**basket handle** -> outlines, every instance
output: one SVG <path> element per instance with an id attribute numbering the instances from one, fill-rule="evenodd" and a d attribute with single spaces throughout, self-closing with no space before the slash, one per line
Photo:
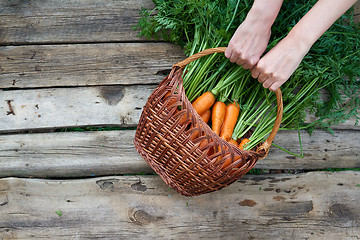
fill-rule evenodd
<path id="1" fill-rule="evenodd" d="M 273 129 L 272 130 L 268 137 L 261 146 L 258 147 L 257 151 L 260 155 L 260 158 L 265 158 L 268 153 L 274 139 L 279 129 L 282 120 L 283 110 L 283 103 L 282 94 L 280 88 L 279 88 L 275 91 L 277 102 L 277 113 Z M 179 67 L 183 69 L 185 66 L 193 61 L 202 57 L 208 55 L 215 53 L 222 53 L 226 51 L 226 47 L 219 47 L 215 48 L 212 48 L 206 49 L 191 56 L 182 61 L 179 62 L 173 65 L 173 67 Z"/>

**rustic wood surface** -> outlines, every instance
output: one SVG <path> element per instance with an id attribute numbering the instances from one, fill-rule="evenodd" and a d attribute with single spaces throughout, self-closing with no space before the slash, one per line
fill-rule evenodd
<path id="1" fill-rule="evenodd" d="M 46 0 L 42 1 L 26 0 L 1 0 L 0 8 L 0 239 L 209 239 L 337 239 L 360 239 L 360 211 L 358 205 L 360 194 L 360 172 L 344 171 L 335 173 L 314 171 L 305 174 L 246 175 L 234 184 L 220 191 L 196 197 L 184 197 L 168 188 L 137 153 L 132 142 L 136 126 L 143 106 L 152 91 L 168 72 L 173 64 L 184 59 L 183 50 L 171 44 L 137 37 L 137 32 L 131 28 L 137 23 L 140 8 L 150 8 L 154 6 L 151 0 L 122 1 L 116 0 Z M 359 146 L 360 126 L 354 126 L 355 118 L 335 128 L 334 135 L 318 130 L 311 136 L 302 131 L 303 158 L 296 157 L 273 147 L 268 157 L 258 162 L 255 168 L 309 170 L 329 168 L 360 168 Z M 274 143 L 296 153 L 300 153 L 297 131 L 280 132 Z M 55 132 L 55 129 L 78 126 L 123 126 L 123 130 L 84 132 Z M 359 19 L 360 0 L 355 7 L 355 18 Z M 146 176 L 141 173 L 151 173 Z"/>
<path id="2" fill-rule="evenodd" d="M 358 172 L 345 172 L 335 173 L 316 172 L 307 174 L 287 175 L 247 176 L 230 186 L 219 191 L 196 197 L 185 197 L 168 188 L 157 176 L 142 176 L 108 177 L 77 180 L 49 180 L 6 178 L 0 180 L 0 238 L 5 239 L 91 239 L 95 238 L 116 239 L 261 239 L 326 239 L 330 240 L 349 239 L 357 239 L 360 235 L 360 209 L 358 205 L 360 176 Z"/>
<path id="3" fill-rule="evenodd" d="M 134 84 L 155 84 L 160 82 L 170 71 L 173 64 L 184 59 L 183 50 L 173 44 L 165 43 L 111 43 L 107 44 L 83 44 L 49 45 L 12 46 L 0 47 L 0 71 L 1 77 L 0 88 L 28 88 L 51 87 L 76 86 L 105 85 L 112 85 L 119 84 L 123 85 Z"/>
<path id="4" fill-rule="evenodd" d="M 138 33 L 131 28 L 138 23 L 139 12 L 142 7 L 152 9 L 154 5 L 151 0 L 129 0 L 125 1 L 107 0 L 98 1 L 96 0 L 69 0 L 65 1 L 59 0 L 33 1 L 29 0 L 1 0 L 0 5 L 0 44 L 17 44 L 40 43 L 70 43 L 87 42 L 91 43 L 98 42 L 127 41 L 143 41 L 136 36 Z"/>
<path id="5" fill-rule="evenodd" d="M 137 85 L 123 86 L 119 85 L 117 86 L 100 86 L 88 87 L 66 88 L 46 88 L 26 90 L 3 91 L 0 96 L 0 123 L 0 131 L 12 131 L 28 129 L 94 125 L 106 125 L 133 126 L 138 123 L 142 109 L 146 102 L 148 97 L 154 89 L 155 85 Z"/>
<path id="6" fill-rule="evenodd" d="M 1 0 L 0 5 L 0 45 L 7 44 L 49 43 L 107 42 L 118 41 L 142 41 L 146 40 L 137 37 L 137 33 L 131 28 L 136 24 L 139 17 L 139 11 L 142 7 L 152 9 L 154 5 L 150 0 L 123 1 L 105 0 L 101 1 L 91 0 L 70 0 L 66 1 L 56 0 L 37 1 L 25 0 Z M 359 22 L 360 5 L 358 1 L 355 6 L 355 20 Z"/>
<path id="7" fill-rule="evenodd" d="M 14 176 L 19 177 L 84 177 L 125 174 L 154 173 L 148 165 L 137 153 L 133 144 L 135 130 L 122 130 L 117 131 L 73 132 L 41 133 L 0 135 L 0 145 L 2 149 L 0 153 L 0 177 Z M 304 131 L 301 135 L 304 152 L 304 158 L 296 157 L 275 147 L 271 148 L 269 156 L 258 162 L 255 168 L 260 169 L 315 169 L 338 168 L 360 168 L 359 131 L 341 130 L 335 130 L 334 135 L 324 131 L 316 131 L 311 137 Z M 300 149 L 297 131 L 281 131 L 275 139 L 274 143 L 283 147 L 295 153 L 300 154 Z"/>
<path id="8" fill-rule="evenodd" d="M 157 85 L 155 84 L 146 84 L 142 85 L 121 85 L 78 87 L 46 88 L 6 90 L 0 90 L 0 128 L 0 132 L 16 131 L 29 129 L 58 128 L 81 126 L 111 125 L 126 126 L 135 126 L 138 122 L 143 108 L 148 98 Z M 360 129 L 360 125 L 355 125 L 355 118 L 333 127 L 336 129 Z"/>

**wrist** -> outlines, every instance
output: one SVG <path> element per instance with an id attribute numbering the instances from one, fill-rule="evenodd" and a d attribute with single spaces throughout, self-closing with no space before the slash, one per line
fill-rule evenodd
<path id="1" fill-rule="evenodd" d="M 286 39 L 288 39 L 300 49 L 303 51 L 308 52 L 316 40 L 315 40 L 309 36 L 308 36 L 295 28 L 293 28 L 288 34 L 286 37 Z"/>
<path id="2" fill-rule="evenodd" d="M 282 41 L 286 41 L 285 45 L 288 46 L 289 49 L 293 49 L 294 53 L 295 53 L 303 58 L 309 51 L 312 45 L 312 42 L 305 38 L 300 34 L 291 31 Z"/>
<path id="3" fill-rule="evenodd" d="M 271 29 L 271 27 L 275 20 L 277 16 L 281 6 L 283 0 L 255 0 L 253 5 L 248 13 L 246 18 L 245 21 L 249 21 L 248 22 L 261 24 L 264 28 Z"/>

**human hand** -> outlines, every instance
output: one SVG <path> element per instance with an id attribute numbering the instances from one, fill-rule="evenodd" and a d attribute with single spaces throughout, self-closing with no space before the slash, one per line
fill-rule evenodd
<path id="1" fill-rule="evenodd" d="M 251 69 L 253 78 L 258 78 L 265 88 L 268 88 L 272 91 L 276 91 L 283 83 L 287 81 L 292 74 L 296 69 L 310 48 L 325 31 L 344 13 L 357 1 L 355 0 L 340 1 L 336 0 L 318 0 L 317 2 L 310 10 L 292 29 L 286 37 L 282 40 L 264 56 L 260 59 L 255 67 Z"/>
<path id="2" fill-rule="evenodd" d="M 293 37 L 289 35 L 283 39 L 264 56 L 260 59 L 255 67 L 251 70 L 253 78 L 258 78 L 258 82 L 263 83 L 263 88 L 268 88 L 272 91 L 276 91 L 279 87 L 289 79 L 292 74 L 300 64 L 303 58 L 311 47 L 307 45 Z"/>
<path id="3" fill-rule="evenodd" d="M 235 62 L 240 65 L 245 69 L 250 69 L 254 67 L 267 47 L 271 32 L 271 27 L 280 9 L 283 0 L 254 0 L 254 2 L 244 21 L 237 29 L 230 41 L 226 51 L 225 52 L 225 56 L 230 59 L 231 62 Z"/>
<path id="4" fill-rule="evenodd" d="M 266 28 L 261 22 L 257 21 L 245 20 L 237 29 L 230 41 L 228 46 L 225 52 L 225 57 L 229 58 L 230 62 L 235 62 L 240 65 L 245 69 L 249 69 L 253 68 L 260 58 L 266 48 L 271 34 L 270 27 Z"/>

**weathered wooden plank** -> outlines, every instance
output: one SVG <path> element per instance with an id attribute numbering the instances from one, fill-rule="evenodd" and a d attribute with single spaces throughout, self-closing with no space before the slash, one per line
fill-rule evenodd
<path id="1" fill-rule="evenodd" d="M 0 135 L 0 177 L 64 177 L 97 176 L 124 174 L 154 173 L 148 165 L 135 150 L 133 142 L 135 130 L 121 130 L 119 131 L 73 132 Z M 359 131 L 335 130 L 334 135 L 321 131 L 317 131 L 311 136 L 303 132 L 302 137 L 302 143 L 304 150 L 304 158 L 295 157 L 274 147 L 271 148 L 269 156 L 258 162 L 255 168 L 262 169 L 313 169 L 336 168 L 360 168 Z M 275 139 L 275 143 L 295 153 L 300 153 L 297 131 L 282 131 Z"/>
<path id="2" fill-rule="evenodd" d="M 91 0 L 83 0 L 79 1 L 73 0 L 66 1 L 56 0 L 37 1 L 23 0 L 14 0 L 8 1 L 4 0 L 0 2 L 0 44 L 42 43 L 65 42 L 94 42 L 117 41 L 137 41 L 141 40 L 132 28 L 137 22 L 139 15 L 139 11 L 142 7 L 152 9 L 154 5 L 151 0 L 122 1 L 106 0 L 101 1 Z M 359 4 L 357 4 L 355 14 L 359 12 Z M 357 15 L 354 16 L 359 21 Z"/>
<path id="3" fill-rule="evenodd" d="M 320 130 L 316 130 L 310 135 L 305 131 L 300 131 L 301 142 L 303 150 L 303 158 L 289 154 L 273 146 L 270 150 L 269 156 L 262 160 L 257 165 L 258 168 L 267 169 L 311 169 L 338 168 L 360 168 L 360 130 L 338 129 L 332 134 L 326 131 Z M 274 144 L 278 145 L 289 151 L 300 155 L 301 151 L 299 137 L 297 131 L 280 131 L 274 140 Z"/>
<path id="4" fill-rule="evenodd" d="M 51 88 L 12 90 L 8 91 L 0 90 L 0 127 L 0 131 L 14 131 L 30 129 L 53 128 L 76 126 L 101 125 L 135 126 L 138 122 L 142 109 L 146 102 L 148 97 L 157 85 L 121 85 L 111 86 L 107 86 L 64 88 Z M 345 128 L 358 129 L 360 126 L 351 126 L 346 123 L 333 128 L 347 129 Z"/>
<path id="5" fill-rule="evenodd" d="M 230 186 L 219 191 L 196 197 L 185 197 L 168 188 L 158 176 L 143 176 L 109 177 L 80 180 L 45 180 L 9 178 L 0 180 L 0 236 L 4 239 L 84 239 L 95 238 L 118 239 L 330 239 L 357 239 L 360 234 L 360 210 L 358 206 L 360 174 L 357 172 L 321 173 L 317 172 L 298 175 L 247 176 Z"/>
<path id="6" fill-rule="evenodd" d="M 8 176 L 37 177 L 64 177 L 97 176 L 120 174 L 138 174 L 142 172 L 151 173 L 152 170 L 136 151 L 133 142 L 135 130 L 123 130 L 121 131 L 74 132 L 43 133 L 39 134 L 30 134 L 0 135 L 0 177 Z"/>
<path id="7" fill-rule="evenodd" d="M 154 89 L 156 85 L 132 85 L 128 86 L 118 85 L 116 86 L 86 87 L 68 88 L 52 88 L 23 90 L 5 91 L 0 91 L 0 127 L 0 131 L 6 131 L 26 129 L 62 127 L 67 126 L 104 125 L 133 126 L 137 124 L 143 107 L 146 102 L 148 97 Z"/>
<path id="8" fill-rule="evenodd" d="M 14 0 L 8 1 L 4 0 L 0 2 L 0 44 L 46 43 L 75 42 L 98 42 L 121 41 L 139 41 L 138 33 L 131 28 L 136 25 L 139 17 L 139 12 L 142 7 L 152 9 L 154 5 L 151 0 L 139 0 L 123 1 L 105 0 L 101 1 L 93 0 L 71 0 L 67 1 L 57 0 L 36 1 L 24 0 Z"/>
<path id="9" fill-rule="evenodd" d="M 0 88 L 33 88 L 42 87 L 100 85 L 121 84 L 135 84 L 158 83 L 171 69 L 172 65 L 179 61 L 184 59 L 185 56 L 180 48 L 172 44 L 166 43 L 121 43 L 117 44 L 88 44 L 66 45 L 40 45 L 18 46 L 4 46 L 0 47 Z"/>

